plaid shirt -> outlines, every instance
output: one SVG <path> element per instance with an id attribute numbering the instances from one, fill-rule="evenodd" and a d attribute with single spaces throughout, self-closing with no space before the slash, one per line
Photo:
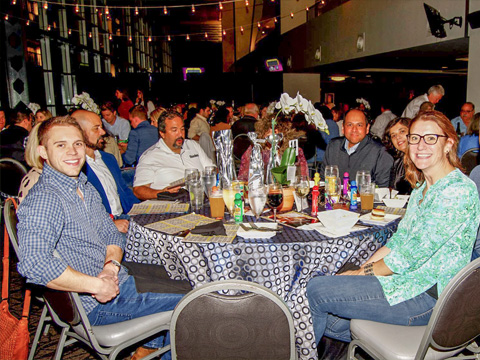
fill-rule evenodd
<path id="1" fill-rule="evenodd" d="M 45 163 L 42 175 L 37 183 L 30 191 L 18 210 L 18 228 L 20 256 L 18 267 L 20 274 L 27 278 L 27 282 L 44 285 L 57 278 L 65 271 L 68 266 L 79 272 L 95 277 L 103 270 L 108 245 L 116 245 L 123 249 L 125 245 L 125 238 L 117 229 L 112 220 L 107 213 L 95 188 L 87 181 L 87 177 L 81 172 L 77 181 L 55 170 Z M 82 295 L 81 299 L 87 313 L 100 303 L 89 295 Z M 123 283 L 128 276 L 124 268 L 119 273 L 119 282 Z M 77 188 L 83 193 L 84 201 L 77 195 Z M 54 257 L 55 248 L 59 254 L 61 258 Z"/>

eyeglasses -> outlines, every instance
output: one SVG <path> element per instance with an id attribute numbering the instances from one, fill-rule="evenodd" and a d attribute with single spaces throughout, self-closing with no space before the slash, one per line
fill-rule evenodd
<path id="1" fill-rule="evenodd" d="M 420 143 L 421 139 L 423 139 L 426 145 L 435 145 L 437 142 L 439 137 L 449 137 L 445 135 L 431 134 L 427 134 L 422 136 L 417 134 L 408 134 L 407 137 L 408 143 L 411 145 L 416 145 Z"/>
<path id="2" fill-rule="evenodd" d="M 463 109 L 459 112 L 464 113 L 469 113 L 475 111 L 473 110 L 463 110 Z"/>

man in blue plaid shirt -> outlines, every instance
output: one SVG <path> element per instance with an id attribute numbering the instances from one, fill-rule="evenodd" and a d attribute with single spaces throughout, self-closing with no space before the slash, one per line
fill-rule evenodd
<path id="1" fill-rule="evenodd" d="M 44 160 L 43 172 L 38 182 L 28 194 L 18 210 L 18 228 L 20 255 L 18 270 L 30 282 L 58 290 L 82 292 L 81 299 L 92 325 L 105 325 L 173 309 L 181 298 L 182 294 L 146 293 L 138 293 L 133 279 L 120 264 L 123 254 L 125 239 L 117 229 L 102 204 L 100 196 L 81 171 L 85 161 L 85 144 L 82 132 L 74 118 L 68 116 L 54 118 L 42 123 L 38 131 L 39 143 L 38 152 Z M 139 348 L 132 359 L 139 359 L 163 345 L 166 339 L 162 336 L 147 343 L 145 348 Z M 162 359 L 171 357 L 169 351 Z M 54 255 L 55 249 L 60 257 Z"/>

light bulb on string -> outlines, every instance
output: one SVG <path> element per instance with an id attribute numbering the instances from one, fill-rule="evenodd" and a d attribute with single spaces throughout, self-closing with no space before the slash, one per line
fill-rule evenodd
<path id="1" fill-rule="evenodd" d="M 12 0 L 11 4 L 14 5 L 16 5 L 16 0 Z"/>
<path id="2" fill-rule="evenodd" d="M 187 34 L 186 39 L 186 40 L 190 40 L 190 38 L 189 34 Z"/>
<path id="3" fill-rule="evenodd" d="M 79 9 L 78 3 L 75 7 L 75 12 L 78 13 L 80 12 L 80 7 Z"/>
<path id="4" fill-rule="evenodd" d="M 191 11 L 193 15 L 195 12 L 195 7 L 192 3 L 192 6 Z"/>
<path id="5" fill-rule="evenodd" d="M 107 5 L 105 8 L 105 14 L 108 15 L 109 15 L 109 9 Z"/>
<path id="6" fill-rule="evenodd" d="M 293 11 L 292 13 L 291 11 L 290 16 L 293 20 L 294 15 Z"/>
<path id="7" fill-rule="evenodd" d="M 167 37 L 168 42 L 169 41 L 171 41 L 171 37 L 169 34 Z"/>
<path id="8" fill-rule="evenodd" d="M 257 24 L 258 29 L 259 28 L 261 28 L 261 25 L 259 21 Z"/>
<path id="9" fill-rule="evenodd" d="M 243 36 L 244 32 L 244 29 L 242 25 L 240 28 L 241 35 L 242 34 Z"/>
<path id="10" fill-rule="evenodd" d="M 249 7 L 247 6 L 249 6 L 249 1 L 247 0 L 245 0 L 245 6 Z"/>
<path id="11" fill-rule="evenodd" d="M 306 12 L 309 12 L 309 7 L 307 5 L 306 10 Z"/>
<path id="12" fill-rule="evenodd" d="M 132 36 L 129 36 L 129 42 L 132 42 Z"/>
<path id="13" fill-rule="evenodd" d="M 9 16 L 7 13 L 4 17 L 4 20 L 7 21 L 8 21 L 9 17 Z"/>
<path id="14" fill-rule="evenodd" d="M 51 25 L 48 25 L 47 30 L 47 31 L 51 31 Z"/>
<path id="15" fill-rule="evenodd" d="M 275 16 L 274 23 L 278 23 L 278 20 Z"/>
<path id="16" fill-rule="evenodd" d="M 90 31 L 88 36 L 90 37 L 88 38 L 92 38 L 92 33 Z"/>
<path id="17" fill-rule="evenodd" d="M 98 8 L 95 8 L 95 12 L 98 13 Z"/>
<path id="18" fill-rule="evenodd" d="M 226 36 L 226 30 L 223 30 L 222 34 L 223 32 L 223 36 Z"/>
<path id="19" fill-rule="evenodd" d="M 208 34 L 206 31 L 204 36 L 207 40 L 208 37 Z"/>
<path id="20" fill-rule="evenodd" d="M 72 34 L 72 30 L 70 29 L 68 29 L 68 35 L 71 35 Z"/>
<path id="21" fill-rule="evenodd" d="M 135 15 L 138 16 L 139 12 L 138 7 L 135 7 Z"/>
<path id="22" fill-rule="evenodd" d="M 219 3 L 219 10 L 222 11 L 223 9 L 223 5 L 221 1 Z"/>
<path id="23" fill-rule="evenodd" d="M 321 1 L 321 5 L 325 5 L 325 1 L 323 0 Z"/>
<path id="24" fill-rule="evenodd" d="M 148 39 L 149 42 L 152 42 L 152 36 L 149 36 Z"/>
<path id="25" fill-rule="evenodd" d="M 27 26 L 31 25 L 30 24 L 30 20 L 27 20 L 26 23 Z"/>
<path id="26" fill-rule="evenodd" d="M 112 34 L 109 35 L 109 40 L 113 40 Z"/>
<path id="27" fill-rule="evenodd" d="M 45 6 L 43 6 L 45 10 L 48 10 L 48 4 L 45 0 L 44 5 Z"/>
<path id="28" fill-rule="evenodd" d="M 168 13 L 167 7 L 165 5 L 164 7 L 164 15 L 167 15 Z"/>

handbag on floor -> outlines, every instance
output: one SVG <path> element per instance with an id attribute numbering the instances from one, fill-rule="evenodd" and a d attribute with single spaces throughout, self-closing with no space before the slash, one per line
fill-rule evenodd
<path id="1" fill-rule="evenodd" d="M 28 356 L 29 346 L 28 318 L 30 307 L 30 303 L 31 297 L 30 290 L 26 289 L 22 316 L 20 320 L 14 317 L 9 311 L 8 296 L 9 298 L 9 238 L 6 225 L 4 231 L 4 246 L 3 269 L 2 294 L 2 300 L 0 306 L 0 360 L 26 360 Z M 16 209 L 16 202 L 13 201 Z"/>

